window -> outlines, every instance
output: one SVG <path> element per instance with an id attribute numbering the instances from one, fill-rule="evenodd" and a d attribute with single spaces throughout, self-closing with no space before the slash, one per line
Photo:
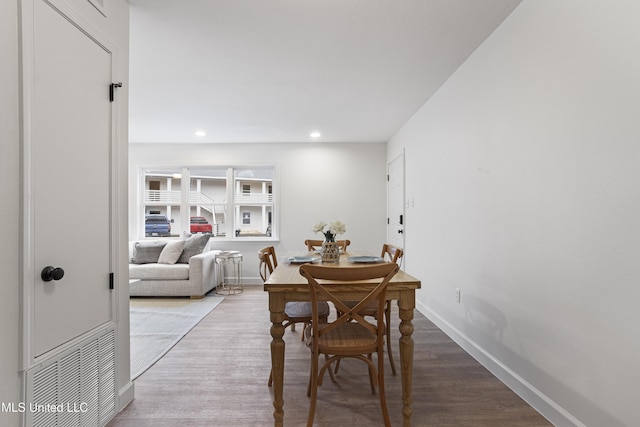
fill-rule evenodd
<path id="1" fill-rule="evenodd" d="M 181 217 L 182 207 L 180 203 L 180 190 L 182 183 L 182 174 L 180 168 L 169 168 L 152 171 L 145 171 L 144 176 L 144 180 L 143 205 L 140 217 L 143 221 L 144 227 L 139 233 L 145 236 L 150 237 L 164 236 L 162 237 L 175 237 L 180 235 L 180 230 L 178 226 Z M 156 229 L 153 225 L 153 216 L 165 218 L 165 220 L 169 225 L 162 229 Z"/>
<path id="2" fill-rule="evenodd" d="M 237 227 L 236 228 L 236 237 L 256 237 L 260 236 L 271 237 L 273 227 L 272 222 L 272 213 L 274 209 L 273 194 L 268 191 L 269 187 L 273 185 L 274 168 L 265 168 L 261 169 L 251 168 L 235 168 L 233 171 L 233 178 L 235 185 L 234 209 Z"/>
<path id="3" fill-rule="evenodd" d="M 193 217 L 198 217 L 197 222 L 205 221 L 210 224 L 212 237 L 221 239 L 272 238 L 275 234 L 275 215 L 274 190 L 278 184 L 274 182 L 275 166 L 266 167 L 192 167 L 146 168 L 141 170 L 143 186 L 142 203 L 140 216 L 142 220 L 151 213 L 165 215 L 171 223 L 171 236 L 177 237 L 201 228 L 190 226 Z"/>

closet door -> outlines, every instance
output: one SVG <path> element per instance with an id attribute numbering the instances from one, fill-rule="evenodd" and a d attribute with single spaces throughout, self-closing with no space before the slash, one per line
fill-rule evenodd
<path id="1" fill-rule="evenodd" d="M 30 105 L 27 110 L 25 162 L 26 168 L 26 209 L 29 235 L 24 239 L 31 244 L 26 257 L 32 256 L 31 326 L 29 332 L 31 357 L 35 358 L 111 320 L 111 292 L 109 288 L 111 267 L 111 128 L 111 105 L 109 94 L 113 57 L 106 49 L 70 18 L 44 0 L 33 0 L 32 80 L 26 84 L 30 91 Z"/>

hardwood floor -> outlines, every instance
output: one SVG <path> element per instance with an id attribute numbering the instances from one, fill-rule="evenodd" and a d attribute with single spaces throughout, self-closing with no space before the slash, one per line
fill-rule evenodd
<path id="1" fill-rule="evenodd" d="M 270 326 L 266 292 L 259 286 L 249 286 L 242 294 L 229 296 L 159 361 L 135 381 L 135 400 L 109 423 L 107 427 L 230 426 L 273 426 L 272 392 L 267 385 L 270 368 Z M 427 319 L 416 310 L 413 336 L 415 340 L 412 415 L 412 426 L 527 427 L 552 426 L 547 421 L 465 352 Z M 315 426 L 345 425 L 374 426 L 383 424 L 377 395 L 371 395 L 365 364 L 343 359 L 336 385 L 327 378 L 319 390 Z M 288 328 L 285 334 L 286 350 L 284 396 L 285 426 L 298 427 L 306 424 L 308 405 L 306 393 L 309 364 L 309 352 L 300 340 L 301 326 L 293 333 Z M 387 398 L 391 421 L 394 426 L 402 425 L 401 404 L 401 383 L 399 375 L 394 377 L 387 362 L 385 367 Z M 392 323 L 395 361 L 399 360 L 397 323 Z M 398 322 L 396 310 L 392 321 Z"/>

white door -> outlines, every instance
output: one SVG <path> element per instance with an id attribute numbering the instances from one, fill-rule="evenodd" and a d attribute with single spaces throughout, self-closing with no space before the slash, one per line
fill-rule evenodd
<path id="1" fill-rule="evenodd" d="M 388 218 L 387 239 L 388 243 L 404 248 L 405 212 L 404 177 L 404 153 L 393 160 L 388 165 Z"/>
<path id="2" fill-rule="evenodd" d="M 110 320 L 111 314 L 110 268 L 111 168 L 111 103 L 109 98 L 112 64 L 111 54 L 84 31 L 43 0 L 34 0 L 33 13 L 33 81 L 26 83 L 31 89 L 29 150 L 26 157 L 28 188 L 32 193 L 24 196 L 28 199 L 27 218 L 30 223 L 33 263 L 32 321 L 30 330 L 31 354 L 36 357 Z M 65 275 L 57 280 L 42 280 L 41 271 L 48 266 L 62 269 Z"/>

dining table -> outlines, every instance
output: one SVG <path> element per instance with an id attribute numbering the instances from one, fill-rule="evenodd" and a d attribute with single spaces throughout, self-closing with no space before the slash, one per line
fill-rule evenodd
<path id="1" fill-rule="evenodd" d="M 270 346 L 273 381 L 274 426 L 282 427 L 284 420 L 284 401 L 283 394 L 285 350 L 284 333 L 285 303 L 295 301 L 310 301 L 308 281 L 299 273 L 300 264 L 306 262 L 319 262 L 319 254 L 306 252 L 284 257 L 264 284 L 264 291 L 268 292 L 268 296 L 271 326 L 270 331 L 272 339 Z M 386 293 L 387 301 L 397 301 L 400 333 L 399 343 L 402 390 L 402 403 L 403 427 L 411 426 L 412 378 L 414 342 L 412 337 L 415 302 L 415 290 L 421 288 L 421 281 L 400 269 L 390 281 Z M 348 300 L 356 300 L 364 298 L 376 285 L 374 281 L 336 282 L 333 291 Z M 372 262 L 386 262 L 371 256 L 367 253 L 349 251 L 341 254 L 338 263 L 327 263 L 327 265 L 340 267 L 365 266 Z"/>

